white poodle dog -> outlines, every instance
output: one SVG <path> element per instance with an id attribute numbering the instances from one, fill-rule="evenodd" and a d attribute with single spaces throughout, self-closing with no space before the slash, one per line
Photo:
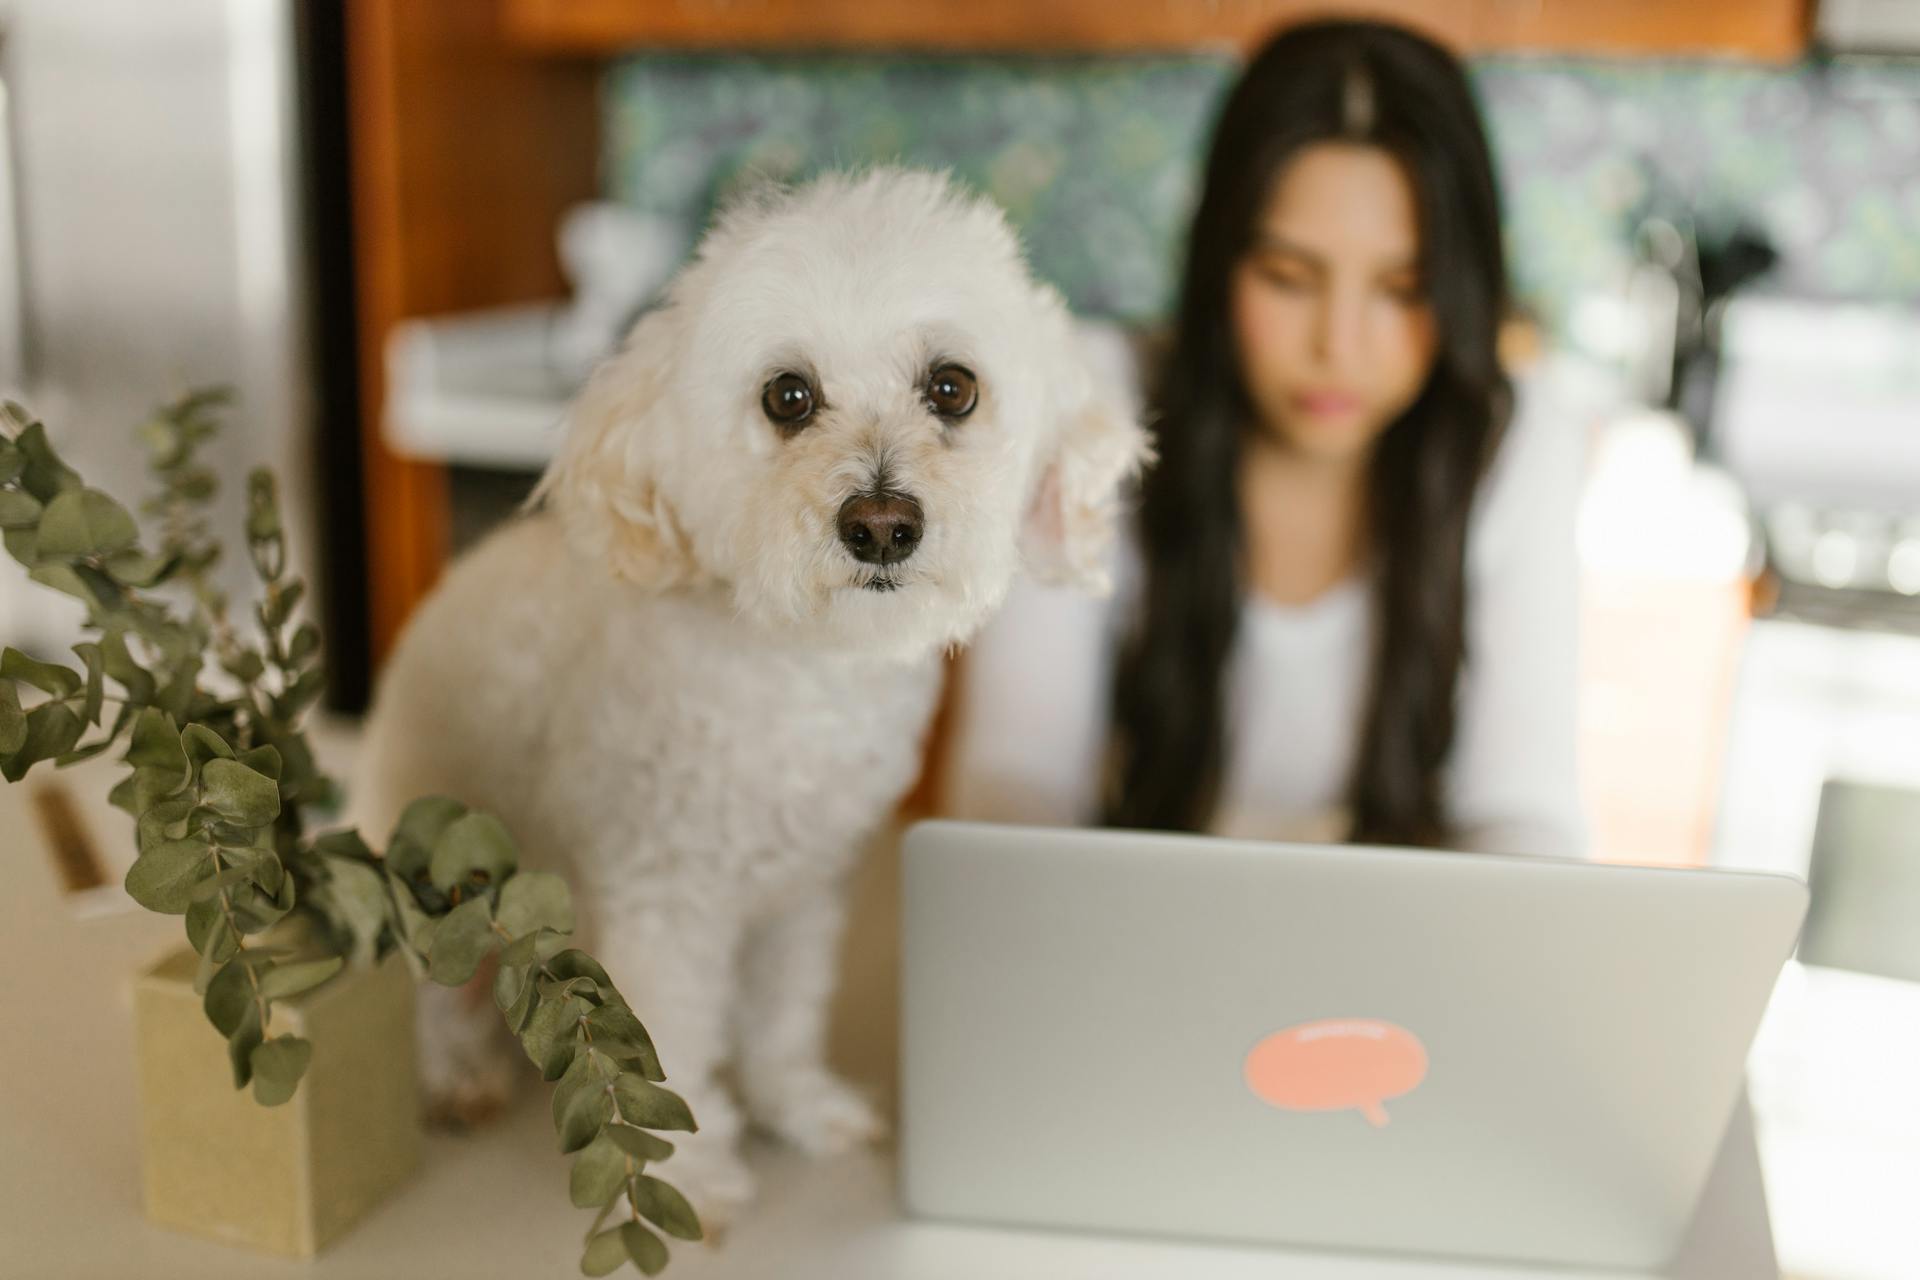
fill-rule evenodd
<path id="1" fill-rule="evenodd" d="M 582 935 L 653 1034 L 669 1077 L 701 1124 L 666 1167 L 706 1214 L 723 1217 L 752 1193 L 737 1147 L 743 1115 L 716 1075 L 730 1062 L 747 1119 L 811 1153 L 835 1152 L 876 1132 L 872 1110 L 823 1063 L 846 873 L 913 781 L 940 680 L 939 656 L 983 624 L 1019 569 L 1102 588 L 1117 489 L 1147 452 L 1120 390 L 1091 375 L 1058 294 L 1034 281 L 1000 211 L 931 174 L 883 169 L 751 197 L 722 215 L 666 296 L 584 388 L 531 511 L 463 558 L 416 614 L 390 662 L 369 728 L 355 805 L 364 830 L 383 836 L 412 797 L 445 793 L 502 816 L 535 864 L 570 875 Z M 505 1099 L 514 1052 L 489 1001 L 430 999 L 421 1045 L 430 1096 L 469 1109 Z"/>

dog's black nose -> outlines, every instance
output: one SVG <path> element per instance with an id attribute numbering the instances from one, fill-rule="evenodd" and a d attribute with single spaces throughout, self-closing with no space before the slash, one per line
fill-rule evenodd
<path id="1" fill-rule="evenodd" d="M 900 562 L 912 555 L 922 537 L 924 525 L 922 509 L 915 499 L 898 494 L 874 493 L 853 496 L 842 505 L 838 518 L 838 533 L 842 542 L 857 559 L 864 563 L 885 565 Z"/>

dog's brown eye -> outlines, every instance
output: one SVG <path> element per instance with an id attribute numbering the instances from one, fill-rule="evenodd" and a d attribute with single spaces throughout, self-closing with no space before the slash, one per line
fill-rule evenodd
<path id="1" fill-rule="evenodd" d="M 797 428 L 805 423 L 813 414 L 816 401 L 814 390 L 806 378 L 799 374 L 788 372 L 779 375 L 768 383 L 763 393 L 762 404 L 764 412 L 771 421 L 785 429 Z"/>
<path id="2" fill-rule="evenodd" d="M 961 366 L 949 364 L 935 369 L 929 378 L 926 388 L 926 396 L 929 405 L 938 416 L 953 420 L 964 418 L 973 411 L 978 399 L 977 383 L 972 372 Z"/>

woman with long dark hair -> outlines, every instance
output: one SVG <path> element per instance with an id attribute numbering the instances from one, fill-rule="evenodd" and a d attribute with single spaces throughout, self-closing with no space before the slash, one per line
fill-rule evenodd
<path id="1" fill-rule="evenodd" d="M 1496 184 L 1484 130 L 1460 64 L 1436 43 L 1402 29 L 1369 22 L 1319 22 L 1284 31 L 1252 60 L 1222 108 L 1192 228 L 1175 329 L 1148 403 L 1160 459 L 1143 483 L 1134 535 L 1111 603 L 1023 587 L 966 658 L 947 791 L 955 812 L 1002 819 L 1558 853 L 1584 847 L 1573 767 L 1576 595 L 1572 526 L 1580 454 L 1579 431 L 1520 405 L 1496 349 L 1508 303 Z"/>

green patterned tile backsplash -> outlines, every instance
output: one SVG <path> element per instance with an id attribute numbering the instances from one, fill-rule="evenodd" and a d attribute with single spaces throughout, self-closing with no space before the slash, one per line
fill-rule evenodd
<path id="1" fill-rule="evenodd" d="M 640 55 L 615 63 L 605 84 L 607 186 L 614 197 L 695 223 L 746 173 L 798 176 L 826 167 L 890 160 L 949 169 L 1005 206 L 1025 236 L 1034 265 L 1083 312 L 1146 322 L 1167 313 L 1210 120 L 1234 68 L 1224 57 L 967 58 L 878 56 Z M 1691 215 L 1708 235 L 1744 220 L 1771 235 L 1784 254 L 1776 280 L 1799 293 L 1920 302 L 1920 65 L 1760 67 L 1737 63 L 1501 58 L 1478 61 L 1471 70 L 1491 126 L 1502 181 L 1516 291 L 1548 321 L 1558 322 L 1581 290 L 1604 285 L 1630 256 L 1632 214 L 1651 191 Z"/>
<path id="2" fill-rule="evenodd" d="M 1000 201 L 1020 228 L 1037 269 L 1062 287 L 1078 310 L 1140 318 L 1158 314 L 1169 297 L 1173 255 L 1190 208 L 1199 151 L 1227 70 L 1221 59 L 971 59 L 826 56 L 804 58 L 645 56 L 614 68 L 606 92 L 608 163 L 612 194 L 649 210 L 701 220 L 715 199 L 749 172 L 795 177 L 824 167 L 890 160 L 946 169 Z"/>
<path id="3" fill-rule="evenodd" d="M 1782 255 L 1769 285 L 1809 295 L 1920 303 L 1920 64 L 1871 66 L 1809 65 L 1783 69 L 1732 63 L 1582 62 L 1506 59 L 1476 65 L 1474 79 L 1488 115 L 1501 174 L 1511 259 L 1521 294 L 1550 315 L 1560 315 L 1571 293 L 1601 281 L 1630 255 L 1628 217 L 1651 185 L 1669 207 L 1688 213 L 1706 237 L 1720 237 L 1742 222 L 1767 234 Z"/>

